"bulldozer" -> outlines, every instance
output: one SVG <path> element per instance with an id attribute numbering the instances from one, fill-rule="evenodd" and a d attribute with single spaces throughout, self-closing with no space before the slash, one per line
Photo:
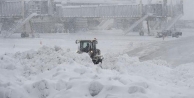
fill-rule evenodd
<path id="1" fill-rule="evenodd" d="M 96 44 L 98 44 L 98 43 L 97 39 L 93 39 L 95 40 L 76 40 L 76 44 L 80 44 L 79 45 L 77 52 L 78 54 L 87 53 L 89 54 L 90 58 L 91 58 L 93 63 L 96 64 L 102 63 L 103 58 L 104 59 L 102 55 L 101 56 L 101 51 L 100 50 L 96 48 Z"/>

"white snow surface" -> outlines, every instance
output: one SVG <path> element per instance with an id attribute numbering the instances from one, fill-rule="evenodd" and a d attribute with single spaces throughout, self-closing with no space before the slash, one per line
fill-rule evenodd
<path id="1" fill-rule="evenodd" d="M 0 98 L 94 98 L 166 98 L 194 98 L 194 63 L 188 63 L 173 67 L 166 61 L 158 59 L 159 60 L 154 60 L 140 61 L 138 56 L 130 57 L 127 52 L 139 47 L 148 46 L 154 43 L 166 42 L 180 40 L 173 38 L 167 38 L 164 40 L 155 38 L 148 36 L 141 37 L 134 34 L 129 36 L 124 36 L 118 31 L 103 31 L 99 32 L 95 31 L 85 34 L 81 33 L 75 34 L 41 34 L 41 38 L 25 39 L 19 39 L 17 34 L 9 39 L 0 39 L 0 55 Z M 75 53 L 77 46 L 75 43 L 75 39 L 91 39 L 95 37 L 98 39 L 98 48 L 101 49 L 104 59 L 102 64 L 94 65 L 88 55 L 84 53 L 80 54 Z M 190 33 L 186 33 L 184 37 L 187 38 L 186 34 L 190 35 Z"/>

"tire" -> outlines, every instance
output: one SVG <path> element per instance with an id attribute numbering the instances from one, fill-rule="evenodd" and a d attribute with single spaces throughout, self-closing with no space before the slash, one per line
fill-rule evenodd
<path id="1" fill-rule="evenodd" d="M 142 32 L 142 36 L 144 36 L 144 32 Z"/>
<path id="2" fill-rule="evenodd" d="M 140 31 L 139 34 L 141 36 L 142 36 Z"/>
<path id="3" fill-rule="evenodd" d="M 144 32 L 142 31 L 140 31 L 139 34 L 140 36 L 144 36 Z"/>
<path id="4" fill-rule="evenodd" d="M 29 37 L 29 34 L 25 34 L 25 37 Z"/>
<path id="5" fill-rule="evenodd" d="M 21 38 L 25 38 L 25 34 L 23 33 L 21 33 Z"/>
<path id="6" fill-rule="evenodd" d="M 97 64 L 99 64 L 98 60 L 96 63 Z"/>
<path id="7" fill-rule="evenodd" d="M 96 60 L 92 60 L 94 64 L 99 64 L 101 62 L 102 64 L 102 59 L 98 59 L 96 62 Z"/>
<path id="8" fill-rule="evenodd" d="M 180 32 L 180 36 L 182 36 L 182 32 Z"/>
<path id="9" fill-rule="evenodd" d="M 95 60 L 93 60 L 91 61 L 95 64 L 97 64 L 99 63 Z"/>

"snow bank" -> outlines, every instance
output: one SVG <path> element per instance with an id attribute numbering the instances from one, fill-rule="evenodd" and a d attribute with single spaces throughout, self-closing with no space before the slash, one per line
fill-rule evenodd
<path id="1" fill-rule="evenodd" d="M 91 96 L 95 96 L 98 95 L 103 88 L 103 85 L 100 83 L 96 81 L 93 82 L 92 81 L 89 87 L 89 91 L 91 95 Z"/>
<path id="2" fill-rule="evenodd" d="M 140 62 L 138 58 L 134 57 L 130 57 L 126 54 L 121 55 L 115 54 L 105 54 L 104 56 L 105 58 L 102 65 L 94 65 L 88 55 L 89 54 L 78 54 L 73 52 L 69 49 L 63 49 L 56 45 L 54 48 L 44 46 L 36 51 L 31 50 L 24 52 L 18 52 L 14 54 L 5 54 L 0 56 L 0 98 L 93 98 L 93 96 L 97 98 L 162 98 L 192 98 L 194 95 L 193 93 L 194 89 L 194 68 L 193 64 L 188 64 L 179 66 L 175 68 L 169 67 L 169 64 L 164 61 L 157 60 L 153 61 L 148 61 Z"/>

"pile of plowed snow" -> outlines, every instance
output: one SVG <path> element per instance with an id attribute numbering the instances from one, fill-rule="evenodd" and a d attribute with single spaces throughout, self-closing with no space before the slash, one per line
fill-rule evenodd
<path id="1" fill-rule="evenodd" d="M 151 61 L 140 62 L 138 58 L 132 58 L 125 54 L 121 55 L 115 54 L 105 54 L 104 57 L 103 64 L 99 65 L 94 65 L 88 55 L 89 54 L 78 54 L 74 52 L 69 49 L 61 49 L 60 47 L 56 46 L 52 48 L 44 46 L 37 51 L 30 50 L 25 52 L 20 52 L 13 54 L 6 53 L 0 56 L 0 98 L 90 98 L 94 97 L 99 98 L 193 98 L 194 84 L 194 68 L 193 64 L 188 64 L 179 66 L 175 68 L 170 68 L 168 63 L 159 60 Z"/>

